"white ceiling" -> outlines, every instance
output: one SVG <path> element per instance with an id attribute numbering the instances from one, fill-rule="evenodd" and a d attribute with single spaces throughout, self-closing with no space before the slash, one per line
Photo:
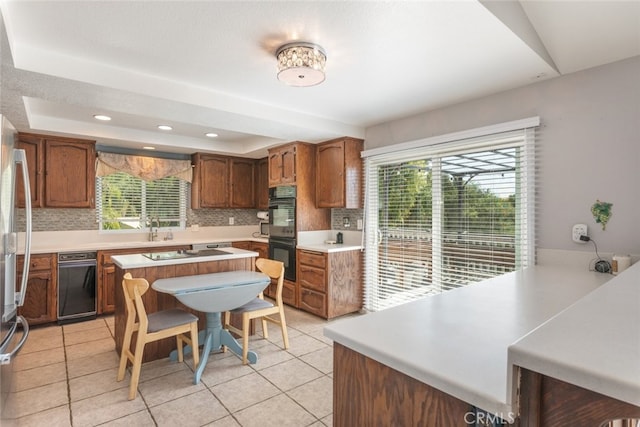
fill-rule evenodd
<path id="1" fill-rule="evenodd" d="M 6 33 L 2 41 L 2 110 L 19 130 L 88 137 L 102 144 L 138 148 L 151 144 L 161 151 L 187 153 L 198 151 L 218 152 L 251 157 L 264 156 L 268 147 L 294 140 L 317 142 L 345 135 L 363 137 L 368 126 L 630 57 L 640 55 L 640 1 L 292 1 L 173 1 L 0 1 Z M 276 79 L 275 51 L 281 44 L 297 40 L 318 43 L 327 51 L 326 81 L 317 86 L 305 88 L 288 87 Z M 108 114 L 114 119 L 106 123 L 95 121 L 93 114 Z M 170 124 L 174 131 L 158 131 L 157 124 Z M 220 134 L 215 140 L 203 136 L 209 130 Z"/>

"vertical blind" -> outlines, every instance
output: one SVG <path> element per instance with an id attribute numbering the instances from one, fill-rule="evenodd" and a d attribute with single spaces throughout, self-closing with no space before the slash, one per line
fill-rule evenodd
<path id="1" fill-rule="evenodd" d="M 96 196 L 97 204 L 96 209 L 100 230 L 110 230 L 145 229 L 149 227 L 148 219 L 153 218 L 159 218 L 160 228 L 184 229 L 186 225 L 187 183 L 183 180 L 173 177 L 167 177 L 150 181 L 146 181 L 123 172 L 118 172 L 96 178 Z"/>
<path id="2" fill-rule="evenodd" d="M 527 128 L 437 144 L 413 147 L 369 156 L 365 153 L 365 272 L 365 308 L 374 312 L 422 297 L 446 291 L 533 264 L 534 248 L 534 128 Z"/>

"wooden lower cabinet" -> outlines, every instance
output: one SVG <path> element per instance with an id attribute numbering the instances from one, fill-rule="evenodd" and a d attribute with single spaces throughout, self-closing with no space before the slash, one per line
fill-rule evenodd
<path id="1" fill-rule="evenodd" d="M 23 306 L 19 308 L 18 314 L 24 316 L 30 325 L 35 325 L 44 323 L 55 322 L 57 319 L 57 283 L 56 279 L 57 259 L 56 254 L 31 254 L 27 286 L 27 290 Z M 19 290 L 22 280 L 22 271 L 24 263 L 24 256 L 18 256 L 17 261 L 17 287 Z"/>
<path id="2" fill-rule="evenodd" d="M 303 250 L 297 250 L 297 259 L 298 308 L 328 319 L 360 310 L 362 305 L 362 263 L 361 252 L 357 250 L 326 253 Z"/>
<path id="3" fill-rule="evenodd" d="M 133 248 L 114 250 L 102 251 L 98 251 L 97 284 L 98 292 L 97 299 L 97 314 L 107 314 L 114 313 L 115 309 L 115 292 L 119 291 L 122 287 L 116 287 L 115 272 L 115 265 L 111 259 L 112 256 L 133 254 L 151 252 L 159 252 L 183 250 L 190 249 L 190 245 L 178 245 L 178 246 L 143 248 Z"/>
<path id="4" fill-rule="evenodd" d="M 521 369 L 520 389 L 519 427 L 571 427 L 594 426 L 609 426 L 608 422 L 615 419 L 640 419 L 640 407 L 585 389 L 569 383 L 522 368 Z"/>
<path id="5" fill-rule="evenodd" d="M 482 419 L 474 406 L 338 343 L 334 343 L 333 426 L 341 427 L 377 425 L 412 426 L 428 426 L 505 425 L 512 423 L 517 427 L 559 427 L 610 426 L 609 421 L 617 419 L 640 419 L 640 407 L 531 371 L 521 368 L 519 391 L 519 407 L 513 413 L 497 414 L 482 413 L 482 418 L 488 423 L 474 422 Z"/>
<path id="6" fill-rule="evenodd" d="M 473 413 L 473 407 L 469 404 L 337 343 L 334 343 L 333 408 L 333 425 L 337 427 L 368 426 L 457 426 L 476 425 L 465 423 L 465 417 Z"/>
<path id="7" fill-rule="evenodd" d="M 268 258 L 268 244 L 263 242 L 247 241 L 237 241 L 232 243 L 232 247 L 247 250 L 253 251 L 258 253 L 258 258 Z"/>
<path id="8" fill-rule="evenodd" d="M 258 258 L 269 258 L 268 248 L 268 244 L 263 242 L 247 241 L 238 241 L 232 243 L 232 246 L 241 249 L 249 250 L 259 253 Z M 283 302 L 288 305 L 295 307 L 298 307 L 297 298 L 298 293 L 296 283 L 285 279 L 283 287 Z M 274 299 L 276 299 L 277 283 L 274 279 L 272 282 L 264 291 L 264 295 Z"/>

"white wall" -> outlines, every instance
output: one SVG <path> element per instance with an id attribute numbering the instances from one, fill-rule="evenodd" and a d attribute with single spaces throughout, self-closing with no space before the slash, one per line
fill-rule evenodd
<path id="1" fill-rule="evenodd" d="M 537 248 L 593 252 L 593 244 L 578 244 L 571 241 L 571 228 L 574 223 L 586 223 L 589 227 L 589 235 L 596 241 L 601 252 L 640 254 L 640 56 L 626 60 L 549 80 L 448 107 L 370 127 L 366 130 L 365 149 L 369 149 L 539 115 L 541 122 L 536 141 L 539 155 L 538 174 Z M 596 199 L 613 203 L 613 213 L 605 232 L 593 219 L 589 209 Z"/>

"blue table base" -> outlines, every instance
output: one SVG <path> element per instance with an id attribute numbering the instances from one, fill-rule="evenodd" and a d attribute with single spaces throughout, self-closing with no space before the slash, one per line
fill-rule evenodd
<path id="1" fill-rule="evenodd" d="M 222 328 L 221 313 L 217 312 L 215 313 L 206 313 L 206 329 L 199 332 L 198 336 L 199 342 L 203 342 L 203 349 L 199 364 L 194 375 L 194 384 L 198 384 L 200 380 L 202 373 L 207 363 L 209 355 L 211 351 L 220 351 L 224 345 L 238 355 L 242 357 L 242 347 L 229 331 Z M 248 351 L 248 363 L 255 364 L 258 359 L 257 353 L 253 351 Z M 170 360 L 177 361 L 177 350 L 170 352 Z M 191 354 L 192 350 L 191 346 L 185 346 L 184 351 L 185 356 Z"/>

